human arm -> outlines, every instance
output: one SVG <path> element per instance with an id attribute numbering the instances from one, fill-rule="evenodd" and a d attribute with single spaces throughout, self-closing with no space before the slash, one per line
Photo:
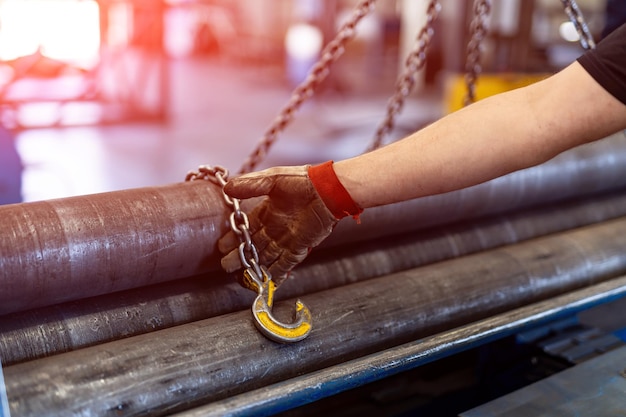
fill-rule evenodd
<path id="1" fill-rule="evenodd" d="M 484 99 L 447 116 L 401 140 L 369 153 L 335 163 L 334 168 L 340 181 L 360 207 L 365 208 L 456 190 L 484 182 L 511 172 L 537 165 L 572 147 L 597 140 L 626 127 L 626 106 L 602 88 L 576 61 L 557 74 L 532 85 Z"/>
<path id="2" fill-rule="evenodd" d="M 332 167 L 340 187 L 345 189 L 357 207 L 366 208 L 454 190 L 477 184 L 514 171 L 539 164 L 572 147 L 599 139 L 626 127 L 626 106 L 601 87 L 577 62 L 553 76 L 533 85 L 482 100 L 447 116 L 402 140 L 372 152 L 335 163 Z M 308 175 L 308 167 L 277 167 L 231 179 L 226 187 L 226 192 L 237 199 L 265 195 L 270 196 L 251 213 L 251 228 L 254 232 L 253 240 L 258 246 L 262 263 L 269 266 L 273 276 L 280 283 L 292 268 L 304 259 L 310 249 L 320 243 L 332 230 L 340 216 L 333 216 L 323 201 L 334 200 L 334 191 L 314 186 Z M 227 254 L 222 261 L 223 268 L 230 272 L 240 268 L 236 250 L 237 239 L 231 232 L 220 241 L 220 250 Z"/>

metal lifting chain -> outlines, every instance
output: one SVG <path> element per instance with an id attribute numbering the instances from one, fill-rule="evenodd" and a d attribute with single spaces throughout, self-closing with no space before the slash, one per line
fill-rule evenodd
<path id="1" fill-rule="evenodd" d="M 486 36 L 487 32 L 486 20 L 491 10 L 491 0 L 475 0 L 473 8 L 474 16 L 470 27 L 471 37 L 467 50 L 466 72 L 465 79 L 467 87 L 467 91 L 464 101 L 464 105 L 469 105 L 475 101 L 476 80 L 482 69 L 480 62 L 482 43 Z M 595 42 L 589 30 L 583 15 L 575 0 L 561 0 L 566 13 L 575 27 L 580 37 L 580 43 L 584 49 L 591 49 L 595 48 Z"/>
<path id="2" fill-rule="evenodd" d="M 305 80 L 293 92 L 289 102 L 281 111 L 256 147 L 240 169 L 240 173 L 251 172 L 263 159 L 276 140 L 279 133 L 292 121 L 294 114 L 305 101 L 313 96 L 314 92 L 328 74 L 331 66 L 344 52 L 346 43 L 355 36 L 355 28 L 361 19 L 371 12 L 376 0 L 363 0 L 358 4 L 349 20 L 342 26 L 333 40 L 329 42 L 323 50 L 319 61 L 313 66 Z"/>
<path id="3" fill-rule="evenodd" d="M 581 45 L 585 50 L 594 49 L 596 45 L 587 25 L 583 15 L 575 0 L 561 0 L 564 7 L 564 9 L 570 20 L 574 25 L 579 35 Z"/>
<path id="4" fill-rule="evenodd" d="M 470 28 L 471 37 L 467 47 L 467 53 L 465 81 L 467 88 L 466 95 L 464 98 L 464 105 L 466 106 L 476 101 L 476 81 L 482 70 L 480 61 L 482 52 L 483 42 L 487 34 L 487 19 L 491 11 L 491 0 L 475 0 L 473 7 L 474 16 L 471 23 Z"/>
<path id="5" fill-rule="evenodd" d="M 229 196 L 223 191 L 228 179 L 228 170 L 220 166 L 212 167 L 208 165 L 202 165 L 195 171 L 189 172 L 184 181 L 203 180 L 207 180 L 217 184 L 221 188 L 223 197 L 228 207 L 232 210 L 229 220 L 230 226 L 233 231 L 239 238 L 240 242 L 239 251 L 240 261 L 245 268 L 253 268 L 258 276 L 262 276 L 259 264 L 258 252 L 251 238 L 249 227 L 249 220 L 247 214 L 241 210 L 240 204 L 240 200 Z"/>
<path id="6" fill-rule="evenodd" d="M 255 324 L 264 335 L 277 342 L 293 342 L 303 339 L 309 334 L 311 327 L 311 316 L 307 307 L 299 301 L 296 304 L 296 320 L 291 324 L 280 323 L 271 314 L 272 301 L 275 288 L 267 269 L 259 264 L 258 251 L 251 238 L 248 218 L 245 212 L 241 210 L 240 201 L 227 195 L 224 191 L 228 178 L 228 170 L 219 166 L 213 167 L 206 165 L 199 167 L 198 171 L 188 172 L 185 181 L 206 180 L 216 183 L 221 187 L 224 200 L 232 211 L 229 221 L 231 228 L 240 239 L 239 252 L 240 260 L 245 269 L 244 274 L 244 285 L 259 294 L 252 307 Z M 295 113 L 306 100 L 313 96 L 316 89 L 329 73 L 331 64 L 337 60 L 345 51 L 345 44 L 355 36 L 355 28 L 361 19 L 371 12 L 376 0 L 363 0 L 358 4 L 349 20 L 341 27 L 336 36 L 323 50 L 319 61 L 313 66 L 305 80 L 293 92 L 289 102 L 281 111 L 256 147 L 240 169 L 241 174 L 251 172 L 263 159 L 278 136 L 293 119 Z"/>
<path id="7" fill-rule="evenodd" d="M 228 180 L 228 170 L 220 166 L 202 165 L 195 171 L 189 172 L 184 181 L 205 180 L 215 183 L 220 187 L 225 202 L 232 211 L 229 218 L 230 227 L 239 238 L 240 244 L 238 248 L 240 261 L 244 268 L 242 285 L 258 294 L 252 305 L 252 312 L 255 325 L 262 334 L 272 340 L 282 343 L 292 343 L 306 338 L 310 332 L 312 327 L 311 312 L 299 299 L 296 303 L 295 317 L 293 322 L 285 324 L 277 320 L 272 313 L 275 285 L 268 270 L 259 263 L 258 251 L 251 238 L 249 218 L 241 208 L 239 199 L 231 197 L 225 193 L 224 188 Z"/>
<path id="8" fill-rule="evenodd" d="M 394 126 L 395 118 L 401 111 L 403 107 L 405 99 L 412 90 L 414 86 L 417 72 L 423 68 L 426 62 L 426 53 L 431 41 L 434 31 L 433 25 L 439 14 L 441 7 L 439 1 L 430 0 L 427 10 L 427 20 L 425 25 L 420 31 L 417 36 L 414 48 L 410 53 L 406 59 L 403 73 L 399 78 L 396 84 L 395 92 L 388 102 L 386 112 L 386 116 L 377 129 L 375 136 L 372 142 L 366 150 L 368 152 L 378 148 L 381 146 L 385 136 L 391 132 Z"/>

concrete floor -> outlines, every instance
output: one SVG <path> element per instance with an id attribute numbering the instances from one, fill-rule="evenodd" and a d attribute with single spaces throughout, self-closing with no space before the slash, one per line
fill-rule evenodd
<path id="1" fill-rule="evenodd" d="M 288 101 L 293 89 L 285 80 L 280 68 L 247 68 L 210 59 L 187 59 L 171 62 L 170 117 L 167 123 L 136 123 L 119 125 L 36 129 L 20 132 L 16 138 L 16 144 L 25 166 L 22 191 L 24 202 L 171 183 L 182 181 L 186 173 L 201 164 L 221 165 L 236 173 L 271 123 Z M 274 165 L 312 163 L 333 159 L 341 159 L 361 153 L 372 139 L 377 125 L 383 118 L 390 90 L 379 93 L 353 91 L 341 94 L 326 91 L 304 105 L 297 114 L 294 121 L 279 138 L 260 168 Z M 441 112 L 440 100 L 432 94 L 417 94 L 410 99 L 398 121 L 394 139 L 438 117 Z"/>

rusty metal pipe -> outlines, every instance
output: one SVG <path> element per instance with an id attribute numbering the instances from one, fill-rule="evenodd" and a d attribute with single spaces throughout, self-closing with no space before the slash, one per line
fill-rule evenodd
<path id="1" fill-rule="evenodd" d="M 626 218 L 621 218 L 607 222 L 422 267 L 305 296 L 302 300 L 313 310 L 315 327 L 310 337 L 294 345 L 280 345 L 266 339 L 257 332 L 247 311 L 238 312 L 46 358 L 6 367 L 5 380 L 12 415 L 25 417 L 47 415 L 79 416 L 88 415 L 160 416 L 231 396 L 378 351 L 618 276 L 626 273 Z"/>
<path id="2" fill-rule="evenodd" d="M 227 213 L 219 190 L 211 183 L 201 181 L 166 186 L 136 189 L 0 207 L 0 314 L 4 314 L 139 287 L 219 269 L 218 256 L 215 249 L 217 240 L 226 229 Z M 601 141 L 574 149 L 540 166 L 526 170 L 468 189 L 367 211 L 363 216 L 361 227 L 349 222 L 340 223 L 326 245 L 376 238 L 376 234 L 389 235 L 534 205 L 626 186 L 626 135 L 619 133 Z M 371 224 L 382 225 L 374 229 Z"/>
<path id="3" fill-rule="evenodd" d="M 210 182 L 199 181 L 166 186 L 136 189 L 4 206 L 0 206 L 0 301 L 0 314 L 34 308 L 195 275 L 213 269 L 218 261 L 214 249 L 216 240 L 227 230 L 225 206 L 219 189 Z"/>
<path id="4" fill-rule="evenodd" d="M 271 415 L 300 406 L 404 372 L 443 358 L 522 331 L 579 313 L 590 308 L 626 297 L 626 276 L 617 278 L 528 305 L 411 342 L 281 382 L 178 413 L 170 417 L 221 417 L 226 415 L 230 417 Z"/>
<path id="5" fill-rule="evenodd" d="M 205 275 L 61 304 L 48 307 L 0 316 L 0 358 L 5 366 L 94 345 L 249 308 L 256 294 L 242 288 L 229 276 L 216 271 Z M 286 281 L 277 293 L 279 299 L 295 297 L 428 264 L 493 248 L 626 215 L 626 193 L 596 196 L 592 199 L 557 204 L 458 225 L 441 227 L 415 235 L 398 235 L 391 238 L 332 249 L 332 259 L 325 252 L 314 253 L 309 260 L 294 271 L 292 279 Z"/>

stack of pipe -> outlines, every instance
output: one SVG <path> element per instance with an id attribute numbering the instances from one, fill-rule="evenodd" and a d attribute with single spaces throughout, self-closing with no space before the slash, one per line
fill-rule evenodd
<path id="1" fill-rule="evenodd" d="M 255 330 L 249 310 L 254 294 L 242 288 L 220 270 L 216 241 L 227 229 L 228 213 L 216 184 L 202 181 L 0 207 L 0 353 L 12 416 L 73 415 L 164 415 L 189 410 L 368 355 L 574 290 L 616 278 L 626 272 L 626 193 L 626 135 L 621 133 L 567 152 L 547 163 L 469 189 L 369 210 L 362 216 L 360 225 L 345 220 L 278 291 L 282 300 L 299 296 L 312 309 L 314 329 L 305 341 L 286 346 L 267 340 Z M 277 316 L 288 314 L 292 301 L 275 306 Z"/>

